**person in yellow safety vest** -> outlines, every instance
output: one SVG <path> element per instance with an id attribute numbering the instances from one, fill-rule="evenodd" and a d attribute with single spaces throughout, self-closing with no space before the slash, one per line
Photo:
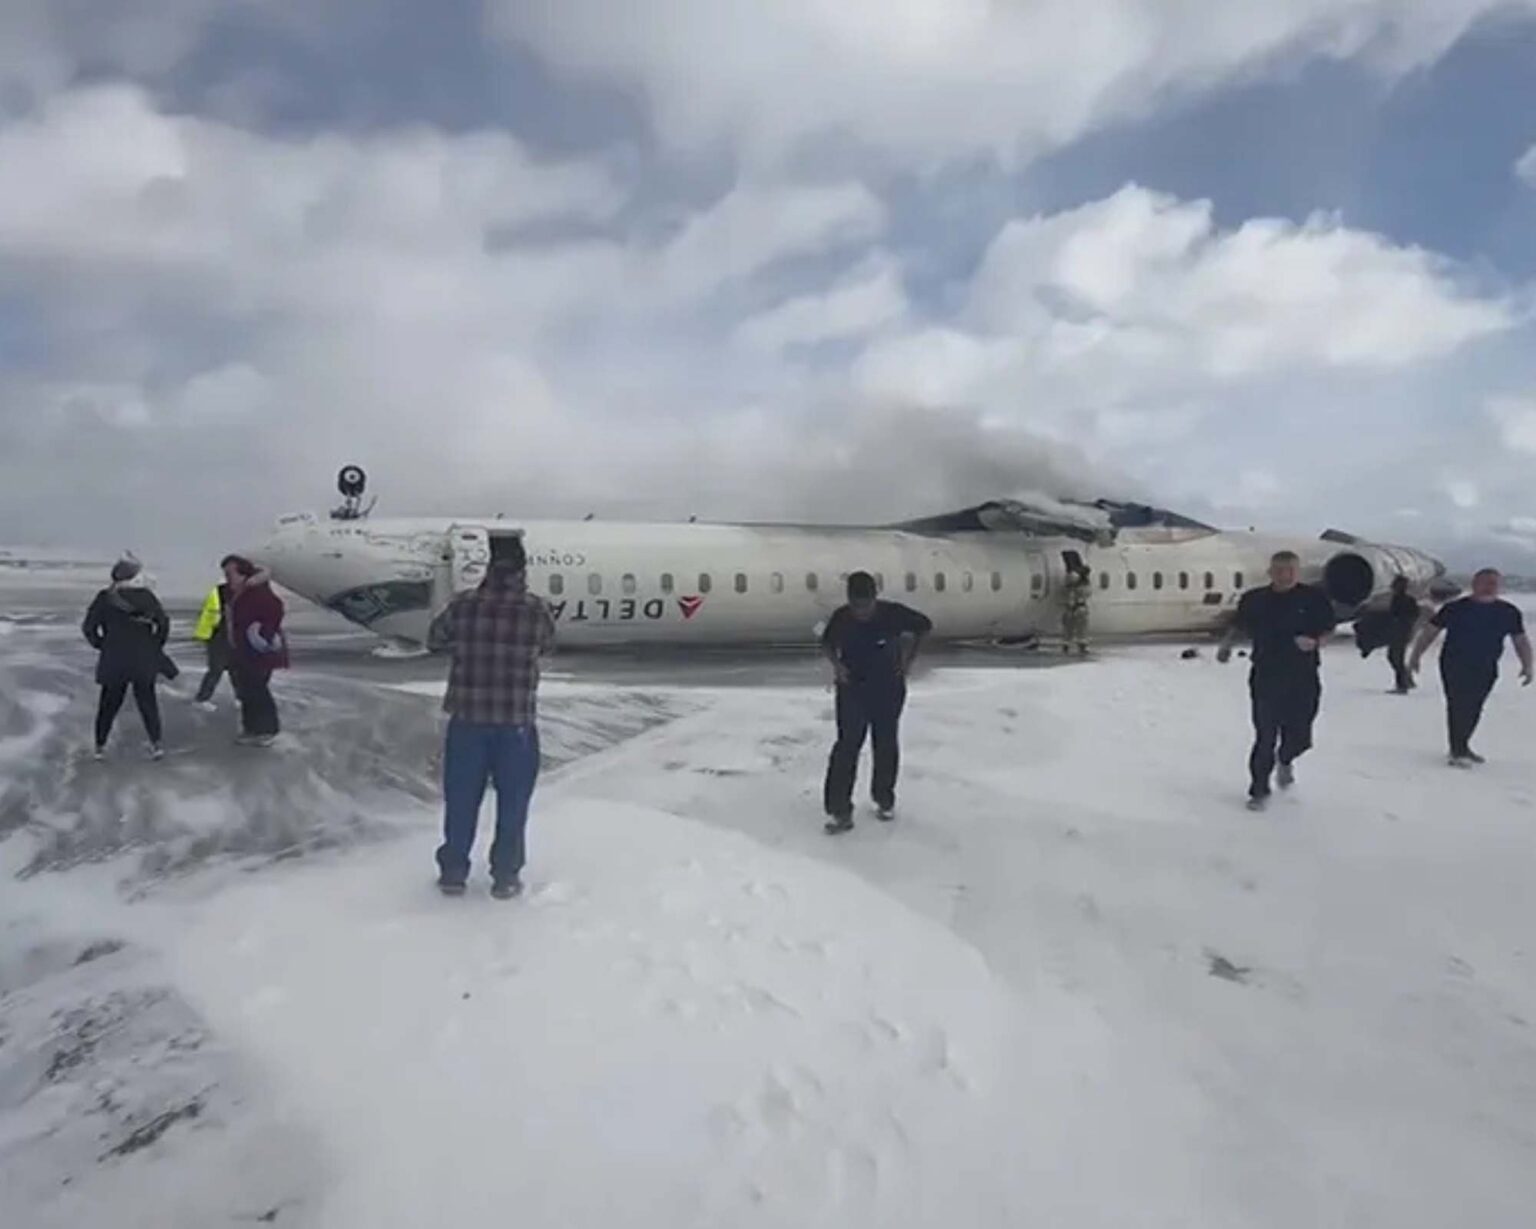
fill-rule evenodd
<path id="1" fill-rule="evenodd" d="M 232 567 L 229 557 L 221 563 L 227 580 L 211 589 L 203 605 L 194 632 L 194 638 L 205 645 L 207 656 L 207 668 L 195 698 L 197 704 L 209 711 L 215 711 L 213 697 L 221 680 L 230 668 L 230 644 L 225 622 L 231 590 L 227 577 Z"/>

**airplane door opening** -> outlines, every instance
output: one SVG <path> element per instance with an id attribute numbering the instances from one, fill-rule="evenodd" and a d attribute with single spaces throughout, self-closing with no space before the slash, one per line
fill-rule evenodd
<path id="1" fill-rule="evenodd" d="M 483 525 L 454 525 L 449 532 L 450 554 L 450 589 L 453 594 L 477 587 L 485 577 L 491 558 L 491 534 Z"/>

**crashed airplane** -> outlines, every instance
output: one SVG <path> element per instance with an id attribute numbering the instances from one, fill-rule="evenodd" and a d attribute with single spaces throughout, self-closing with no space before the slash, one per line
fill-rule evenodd
<path id="1" fill-rule="evenodd" d="M 1025 641 L 1057 631 L 1067 569 L 1080 564 L 1092 572 L 1092 621 L 1095 637 L 1211 632 L 1224 625 L 1244 589 L 1262 583 L 1270 556 L 1280 548 L 1297 551 L 1307 579 L 1323 587 L 1342 617 L 1353 617 L 1385 601 L 1393 579 L 1402 575 L 1420 596 L 1445 587 L 1443 564 L 1417 549 L 1369 542 L 1335 531 L 1310 539 L 1221 530 L 1166 510 L 1115 501 L 998 500 L 947 515 L 876 527 L 794 525 L 513 520 L 471 516 L 448 519 L 374 518 L 361 502 L 367 478 L 354 466 L 340 476 L 345 503 L 327 516 L 305 513 L 284 517 L 259 555 L 285 587 L 391 640 L 425 644 L 431 619 L 455 593 L 480 583 L 497 537 L 521 536 L 528 554 L 530 587 L 550 600 L 565 646 L 638 645 L 754 646 L 806 643 L 843 599 L 843 579 L 854 569 L 872 572 L 886 596 L 922 608 L 945 640 Z"/>

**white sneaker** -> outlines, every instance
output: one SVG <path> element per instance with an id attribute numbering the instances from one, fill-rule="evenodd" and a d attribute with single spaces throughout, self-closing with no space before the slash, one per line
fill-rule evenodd
<path id="1" fill-rule="evenodd" d="M 205 712 L 210 713 L 215 713 L 219 712 L 218 705 L 214 702 L 210 700 L 208 701 L 196 701 L 194 706 Z"/>
<path id="2" fill-rule="evenodd" d="M 106 758 L 106 748 L 100 746 L 93 748 L 92 759 L 98 762 L 103 762 Z"/>
<path id="3" fill-rule="evenodd" d="M 159 744 L 151 744 L 149 751 L 149 758 L 154 761 L 161 761 L 165 756 L 165 749 Z"/>
<path id="4" fill-rule="evenodd" d="M 1473 767 L 1474 763 L 1469 757 L 1461 755 L 1450 755 L 1447 761 L 1448 766 L 1460 769 L 1469 769 Z"/>

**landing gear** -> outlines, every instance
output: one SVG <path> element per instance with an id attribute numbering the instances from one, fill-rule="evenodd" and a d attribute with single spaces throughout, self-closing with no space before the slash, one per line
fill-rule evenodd
<path id="1" fill-rule="evenodd" d="M 370 501 L 365 509 L 362 502 L 367 486 L 366 472 L 358 465 L 346 465 L 339 471 L 337 485 L 344 502 L 330 513 L 331 519 L 341 521 L 351 521 L 365 518 L 372 510 L 376 500 Z"/>

